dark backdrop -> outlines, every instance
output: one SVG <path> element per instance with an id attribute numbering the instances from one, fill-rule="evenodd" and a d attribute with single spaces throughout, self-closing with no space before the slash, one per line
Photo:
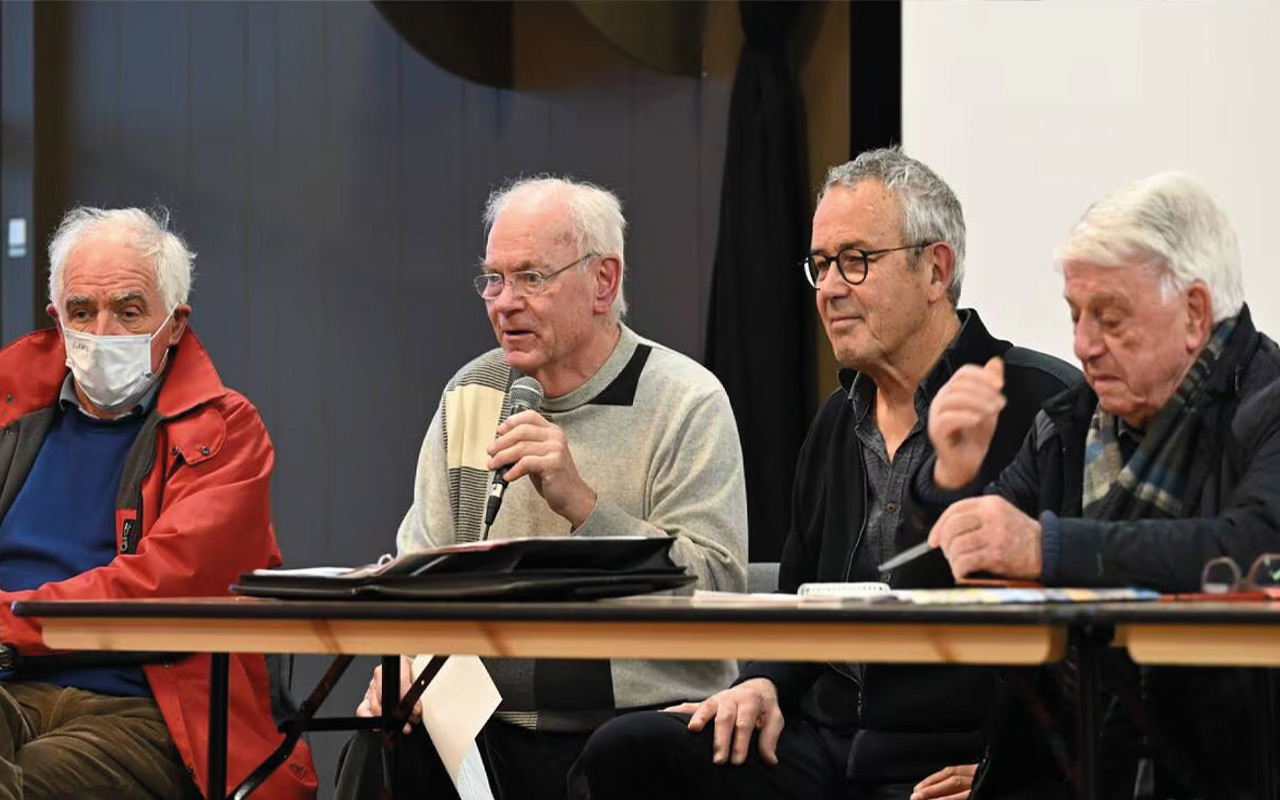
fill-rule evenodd
<path id="1" fill-rule="evenodd" d="M 417 451 L 444 382 L 458 366 L 494 342 L 469 278 L 483 247 L 479 216 L 488 190 L 506 176 L 544 171 L 573 173 L 619 191 L 630 222 L 627 289 L 636 330 L 697 358 L 701 355 L 718 206 L 729 88 L 726 81 L 661 75 L 633 64 L 595 35 L 566 3 L 517 8 L 517 21 L 555 33 L 519 47 L 514 62 L 535 88 L 513 92 L 474 85 L 439 69 L 406 46 L 368 3 L 94 3 L 43 6 L 15 3 L 4 9 L 6 41 L 20 40 L 24 24 L 47 54 L 6 48 L 6 60 L 33 58 L 36 113 L 5 113 L 7 178 L 22 178 L 21 158 L 35 159 L 38 239 L 68 204 L 167 205 L 198 255 L 192 319 L 227 384 L 246 393 L 260 409 L 277 447 L 273 513 L 288 564 L 356 564 L 393 549 L 396 526 L 409 504 Z M 43 278 L 20 273 L 12 259 L 5 274 L 4 339 L 46 322 L 24 298 Z M 361 659 L 325 709 L 346 714 L 361 695 L 371 667 Z M 326 797 L 341 733 L 312 736 Z M 326 660 L 299 657 L 296 688 L 313 686 Z M 9 85 L 9 106 L 31 100 Z M 9 193 L 4 216 L 22 207 Z"/>

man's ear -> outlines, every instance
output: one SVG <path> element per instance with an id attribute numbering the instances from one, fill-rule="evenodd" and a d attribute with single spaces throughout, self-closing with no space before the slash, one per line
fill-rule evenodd
<path id="1" fill-rule="evenodd" d="M 46 312 L 53 321 L 57 327 L 61 327 L 61 321 L 56 307 L 52 302 L 46 306 Z"/>
<path id="2" fill-rule="evenodd" d="M 597 316 L 609 313 L 620 290 L 622 270 L 622 261 L 615 255 L 608 255 L 599 258 L 593 272 L 595 279 L 592 309 Z"/>
<path id="3" fill-rule="evenodd" d="M 955 251 L 948 242 L 938 242 L 924 248 L 922 255 L 925 265 L 930 271 L 929 298 L 931 302 L 945 299 L 948 294 L 954 272 L 956 255 Z"/>
<path id="4" fill-rule="evenodd" d="M 1204 283 L 1197 281 L 1188 288 L 1185 298 L 1187 311 L 1186 344 L 1187 352 L 1198 352 L 1207 343 L 1213 327 L 1213 317 L 1212 300 L 1209 289 Z"/>
<path id="5" fill-rule="evenodd" d="M 177 345 L 186 329 L 191 311 L 191 307 L 187 304 L 181 304 L 175 307 L 173 314 L 173 327 L 168 341 L 169 346 Z"/>

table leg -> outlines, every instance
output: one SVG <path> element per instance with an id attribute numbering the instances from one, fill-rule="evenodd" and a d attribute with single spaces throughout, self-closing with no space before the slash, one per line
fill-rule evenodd
<path id="1" fill-rule="evenodd" d="M 1101 797 L 1098 750 L 1098 741 L 1101 730 L 1101 716 L 1100 701 L 1102 668 L 1111 637 L 1110 631 L 1100 631 L 1090 628 L 1078 630 L 1076 645 L 1078 661 L 1078 673 L 1076 682 L 1078 723 L 1079 767 L 1080 771 L 1079 796 L 1085 800 L 1096 800 Z"/>
<path id="2" fill-rule="evenodd" d="M 384 705 L 381 720 L 383 737 L 389 752 L 390 763 L 389 770 L 393 786 L 388 787 L 391 796 L 395 796 L 395 786 L 408 785 L 407 775 L 401 773 L 404 763 L 400 750 L 402 739 L 401 730 L 411 715 L 414 706 L 419 700 L 428 685 L 440 671 L 448 657 L 444 656 L 432 656 L 416 679 L 410 685 L 406 691 L 404 697 L 394 701 L 392 705 L 385 705 L 388 701 L 385 693 L 387 670 L 384 665 Z M 397 665 L 397 681 L 399 670 Z"/>
<path id="3" fill-rule="evenodd" d="M 382 717 L 386 720 L 392 717 L 393 711 L 400 702 L 399 686 L 400 682 L 400 655 L 382 657 Z M 392 785 L 388 788 L 392 797 L 396 795 L 396 789 L 405 778 L 402 774 L 401 737 L 398 729 L 392 730 L 388 728 L 384 730 L 389 747 L 389 777 Z"/>
<path id="4" fill-rule="evenodd" d="M 1254 748 L 1255 770 L 1255 786 L 1258 791 L 1258 796 L 1267 800 L 1276 800 L 1276 777 L 1275 773 L 1276 743 L 1275 696 L 1274 670 L 1261 668 L 1253 670 L 1254 694 L 1254 703 L 1257 716 L 1257 725 L 1256 742 Z"/>
<path id="5" fill-rule="evenodd" d="M 211 660 L 210 709 L 206 798 L 221 800 L 226 797 L 226 766 L 228 727 L 228 699 L 229 655 L 225 653 L 213 653 Z"/>
<path id="6" fill-rule="evenodd" d="M 297 714 L 282 730 L 285 735 L 281 745 L 240 784 L 235 789 L 230 796 L 230 800 L 242 800 L 252 793 L 282 764 L 287 760 L 305 731 L 318 729 L 313 724 L 315 714 L 353 660 L 355 656 L 345 654 L 336 656 L 325 674 L 312 692 L 298 709 Z M 344 718 L 342 729 L 349 729 L 354 719 Z"/>

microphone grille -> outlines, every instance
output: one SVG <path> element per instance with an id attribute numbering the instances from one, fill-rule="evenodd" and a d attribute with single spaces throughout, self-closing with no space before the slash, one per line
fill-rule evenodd
<path id="1" fill-rule="evenodd" d="M 529 376 L 522 376 L 513 382 L 510 391 L 511 415 L 527 410 L 540 410 L 544 399 L 544 393 L 543 388 L 539 381 Z"/>

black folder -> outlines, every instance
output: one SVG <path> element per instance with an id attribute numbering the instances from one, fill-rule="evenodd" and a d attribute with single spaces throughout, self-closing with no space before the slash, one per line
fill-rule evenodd
<path id="1" fill-rule="evenodd" d="M 243 574 L 231 590 L 239 594 L 261 597 L 311 599 L 533 600 L 576 600 L 631 595 L 678 588 L 696 580 L 673 562 L 669 552 L 674 539 L 651 537 L 568 538 L 546 537 L 477 542 L 422 550 L 383 563 L 350 569 L 257 570 Z"/>

